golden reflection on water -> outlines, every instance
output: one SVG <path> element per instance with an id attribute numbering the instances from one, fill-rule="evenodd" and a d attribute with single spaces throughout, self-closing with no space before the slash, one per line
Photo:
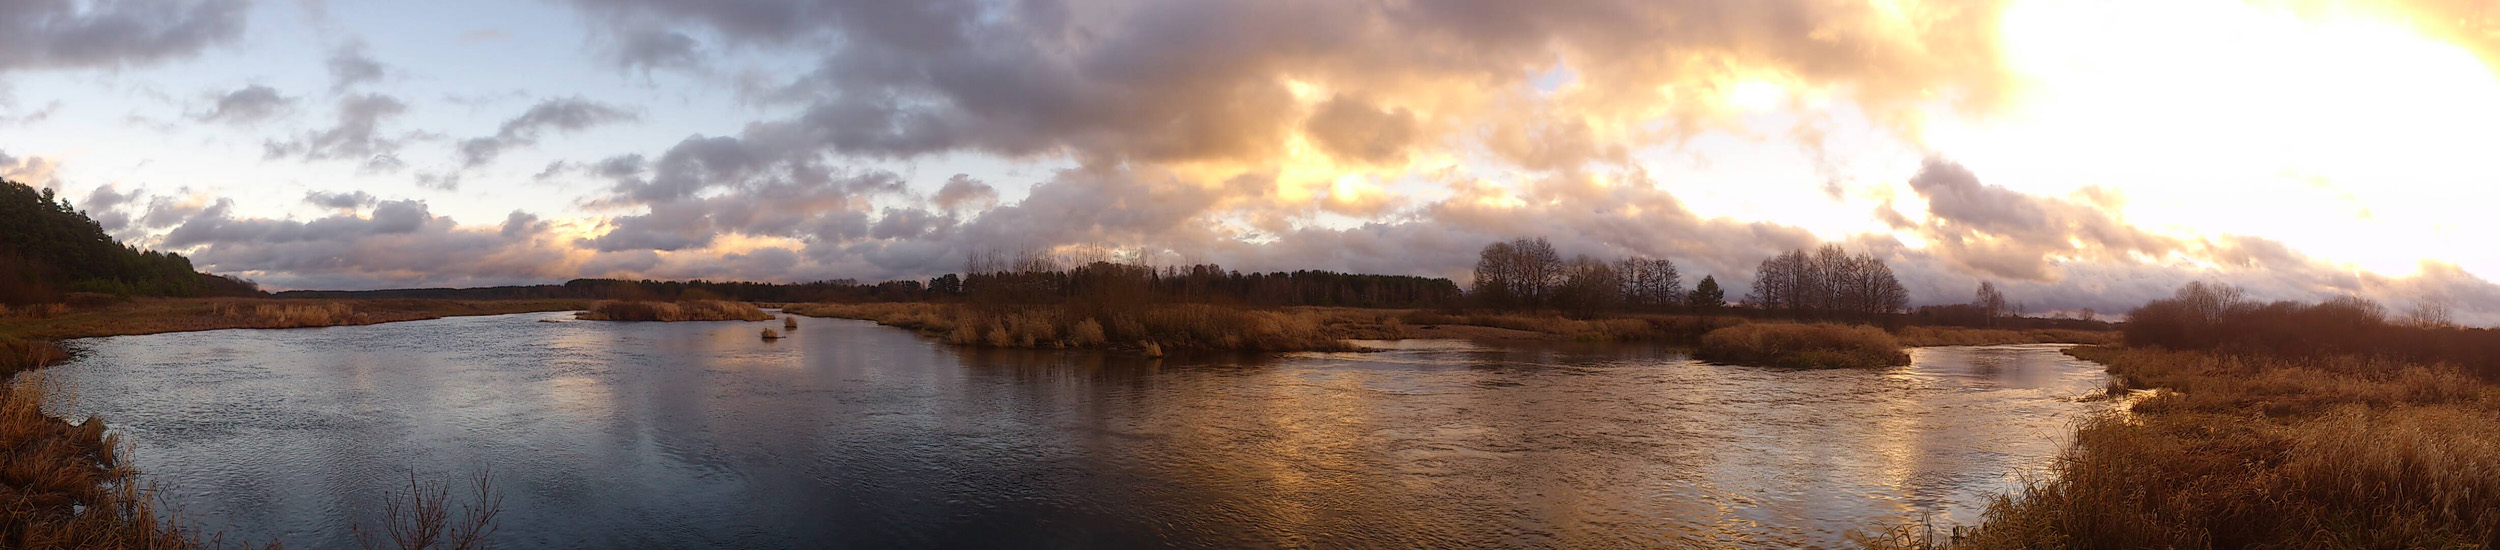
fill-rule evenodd
<path id="1" fill-rule="evenodd" d="M 169 348 L 144 337 L 108 342 L 93 359 L 55 371 L 97 389 L 78 407 L 128 421 L 147 448 L 141 467 L 194 484 L 174 496 L 243 533 L 296 532 L 290 544 L 318 547 L 350 542 L 326 526 L 343 522 L 355 499 L 402 470 L 455 471 L 486 464 L 528 492 L 512 494 L 508 546 L 814 546 L 827 540 L 874 546 L 1497 547 L 1839 546 L 1843 532 L 1971 507 L 2013 469 L 2044 462 L 2056 444 L 2007 433 L 2050 429 L 2093 405 L 2045 397 L 2100 387 L 2097 369 L 2056 363 L 2053 350 L 1915 350 L 1915 367 L 1869 371 L 1797 371 L 1699 364 L 1672 350 L 1625 345 L 1398 342 L 1379 352 L 1148 358 L 1119 353 L 958 348 L 871 323 L 810 318 L 780 342 L 759 341 L 756 323 L 537 323 L 443 320 L 472 334 L 413 324 L 328 332 L 223 334 L 215 340 L 254 359 Z M 327 349 L 374 349 L 354 357 Z"/>

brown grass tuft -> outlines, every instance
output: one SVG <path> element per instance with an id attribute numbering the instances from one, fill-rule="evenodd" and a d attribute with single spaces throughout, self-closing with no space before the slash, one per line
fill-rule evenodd
<path id="1" fill-rule="evenodd" d="M 581 320 L 678 322 L 683 321 L 767 321 L 774 317 L 749 303 L 708 300 L 695 300 L 675 302 L 620 301 L 595 302 L 588 311 L 576 315 Z"/>
<path id="2" fill-rule="evenodd" d="M 1828 324 L 1770 323 L 1748 323 L 1711 331 L 1702 338 L 1695 355 L 1700 359 L 1740 364 L 1803 368 L 1853 368 L 1907 365 L 1910 359 L 1900 344 L 1889 334 L 1875 327 Z"/>
<path id="3" fill-rule="evenodd" d="M 2136 404 L 2131 414 L 2106 414 L 2086 421 L 2055 467 L 2055 477 L 1992 503 L 1982 524 L 1942 540 L 1876 540 L 1878 547 L 1944 548 L 2295 547 L 2451 548 L 2500 546 L 2500 390 L 2452 367 L 2346 357 L 2288 359 L 2171 351 L 2087 347 L 2069 350 L 2073 356 L 2104 362 L 2127 387 L 2172 389 Z"/>
<path id="4" fill-rule="evenodd" d="M 137 481 L 137 472 L 117 456 L 118 436 L 107 432 L 101 420 L 92 418 L 76 425 L 45 415 L 40 408 L 44 398 L 42 377 L 32 373 L 16 377 L 0 390 L 0 548 L 192 548 L 198 546 L 189 534 L 169 522 L 161 522 L 152 504 L 152 494 Z"/>

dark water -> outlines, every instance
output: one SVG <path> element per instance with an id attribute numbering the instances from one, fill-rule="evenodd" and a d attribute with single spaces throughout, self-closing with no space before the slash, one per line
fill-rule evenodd
<path id="1" fill-rule="evenodd" d="M 507 547 L 1479 547 L 1840 546 L 1847 531 L 1923 517 L 1969 521 L 1986 498 L 2043 467 L 2079 415 L 2102 405 L 2073 401 L 2103 386 L 2101 370 L 2041 346 L 1917 349 L 1911 368 L 1801 371 L 1699 364 L 1665 348 L 1618 345 L 1481 346 L 1412 340 L 1378 353 L 1152 360 L 1092 353 L 956 349 L 865 322 L 805 318 L 790 339 L 759 341 L 764 323 L 538 323 L 570 314 L 550 313 L 286 331 L 223 331 L 83 340 L 87 357 L 47 372 L 74 392 L 53 407 L 64 416 L 102 415 L 135 446 L 135 460 L 194 521 L 245 541 L 280 539 L 299 549 L 353 546 L 347 525 L 379 525 L 379 501 L 417 475 L 456 480 L 487 472 L 506 497 L 498 544 Z"/>

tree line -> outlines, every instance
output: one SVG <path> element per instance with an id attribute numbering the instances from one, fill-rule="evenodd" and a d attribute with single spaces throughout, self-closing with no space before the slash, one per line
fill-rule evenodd
<path id="1" fill-rule="evenodd" d="M 2289 301 L 2261 302 L 2249 299 L 2241 289 L 2223 284 L 2192 282 L 2176 290 L 2172 298 L 2154 300 L 2132 311 L 2122 330 L 2128 345 L 2290 356 L 2323 356 L 2348 355 L 2384 357 L 2420 364 L 2448 363 L 2488 379 L 2500 380 L 2500 329 L 2458 327 L 2442 302 L 2427 301 L 2400 315 L 2371 300 L 2345 295 L 2313 304 Z"/>
<path id="2" fill-rule="evenodd" d="M 1828 244 L 1813 251 L 1795 250 L 1764 260 L 1758 268 L 1747 302 L 1755 308 L 1801 318 L 1871 322 L 1904 310 L 1908 299 L 1907 292 L 1886 264 L 1870 254 L 1851 255 L 1838 245 Z"/>
<path id="3" fill-rule="evenodd" d="M 0 180 L 0 305 L 61 301 L 70 291 L 130 296 L 248 296 L 261 294 L 251 282 L 200 273 L 182 255 L 143 250 L 117 243 L 98 223 L 47 188 L 39 190 L 22 183 Z"/>
<path id="4" fill-rule="evenodd" d="M 1513 310 L 1557 309 L 1577 314 L 1592 314 L 1614 311 L 1662 311 L 1680 309 L 1714 310 L 1725 306 L 1725 294 L 1713 276 L 1705 276 L 1689 293 L 1683 286 L 1680 271 L 1670 260 L 1633 256 L 1609 262 L 1581 254 L 1565 262 L 1546 238 L 1538 237 L 1492 243 L 1482 250 L 1473 272 L 1474 281 L 1468 293 L 1477 306 Z"/>

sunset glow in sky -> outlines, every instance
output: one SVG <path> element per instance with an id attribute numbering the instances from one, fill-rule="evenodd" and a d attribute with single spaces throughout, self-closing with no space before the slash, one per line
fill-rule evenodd
<path id="1" fill-rule="evenodd" d="M 2270 300 L 2361 294 L 2400 310 L 2427 299 L 2451 304 L 2465 322 L 2500 323 L 2499 251 L 2500 125 L 2500 5 L 2472 0 L 2354 2 L 2209 0 L 1384 2 L 999 0 L 592 0 L 396 2 L 332 0 L 37 0 L 0 5 L 0 175 L 63 193 L 128 242 L 187 254 L 206 271 L 244 276 L 274 289 L 527 285 L 593 276 L 772 280 L 922 278 L 957 270 L 973 250 L 1121 251 L 1159 264 L 1212 262 L 1240 270 L 1311 269 L 1466 277 L 1478 248 L 1497 238 L 1547 236 L 1566 254 L 1659 256 L 1741 287 L 1764 256 L 1829 240 L 1892 262 L 1918 304 L 1967 301 L 1978 280 L 1995 281 L 2032 311 L 2122 311 L 2190 280 L 2226 280 Z"/>

